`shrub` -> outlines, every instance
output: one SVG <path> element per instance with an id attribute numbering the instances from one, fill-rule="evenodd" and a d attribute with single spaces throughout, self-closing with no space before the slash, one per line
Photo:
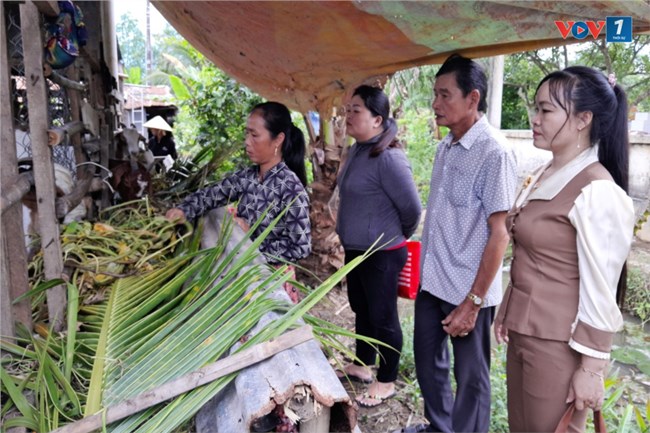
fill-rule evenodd
<path id="1" fill-rule="evenodd" d="M 624 306 L 625 310 L 637 317 L 645 324 L 650 318 L 650 276 L 644 274 L 641 269 L 634 267 L 628 267 L 626 300 Z"/>
<path id="2" fill-rule="evenodd" d="M 434 136 L 432 126 L 432 114 L 429 110 L 419 113 L 414 110 L 405 111 L 403 118 L 399 119 L 398 123 L 402 131 L 399 136 L 406 143 L 406 153 L 411 164 L 414 180 L 420 196 L 421 203 L 425 206 L 428 198 L 430 180 L 436 149 L 437 141 Z"/>

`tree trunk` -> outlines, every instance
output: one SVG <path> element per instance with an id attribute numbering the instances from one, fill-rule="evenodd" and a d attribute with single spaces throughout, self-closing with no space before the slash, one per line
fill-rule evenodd
<path id="1" fill-rule="evenodd" d="M 314 274 L 308 273 L 298 270 L 300 280 L 312 285 L 317 284 L 313 277 L 324 280 L 344 265 L 344 252 L 335 230 L 338 205 L 338 191 L 336 187 L 336 177 L 349 148 L 346 143 L 345 130 L 345 117 L 341 116 L 321 113 L 321 135 L 309 143 L 309 156 L 312 163 L 314 179 L 310 186 L 312 237 L 312 254 L 299 263 Z"/>

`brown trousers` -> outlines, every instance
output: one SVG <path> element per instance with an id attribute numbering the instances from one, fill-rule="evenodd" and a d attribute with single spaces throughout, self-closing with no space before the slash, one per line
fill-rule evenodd
<path id="1" fill-rule="evenodd" d="M 507 381 L 509 426 L 511 432 L 553 432 L 569 405 L 565 403 L 572 377 L 580 362 L 580 354 L 571 349 L 566 342 L 547 340 L 520 334 L 510 331 L 507 355 Z M 576 411 L 568 430 L 570 432 L 583 432 L 586 424 L 587 409 L 580 411 Z"/>

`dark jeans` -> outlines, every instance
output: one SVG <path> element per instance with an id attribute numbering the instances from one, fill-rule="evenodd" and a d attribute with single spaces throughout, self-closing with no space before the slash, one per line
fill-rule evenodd
<path id="1" fill-rule="evenodd" d="M 374 253 L 351 271 L 347 276 L 348 299 L 352 310 L 355 314 L 355 327 L 358 334 L 374 338 L 392 347 L 374 346 L 360 340 L 356 340 L 356 355 L 365 365 L 372 366 L 376 363 L 377 351 L 380 355 L 377 381 L 386 383 L 396 380 L 403 340 L 397 309 L 398 277 L 407 260 L 407 251 L 406 246 L 395 250 L 379 251 Z M 363 251 L 345 251 L 345 259 L 346 263 L 363 254 Z"/>
<path id="2" fill-rule="evenodd" d="M 453 432 L 488 432 L 490 420 L 490 328 L 494 318 L 495 307 L 482 308 L 479 312 L 474 330 L 465 337 L 451 337 L 454 356 L 454 374 L 457 386 L 455 399 L 452 393 L 450 378 L 450 360 L 448 348 L 448 335 L 443 329 L 441 322 L 456 306 L 440 299 L 427 292 L 421 290 L 418 294 L 415 305 L 414 351 L 417 376 L 425 404 L 425 416 L 431 424 L 431 431 L 448 433 Z"/>

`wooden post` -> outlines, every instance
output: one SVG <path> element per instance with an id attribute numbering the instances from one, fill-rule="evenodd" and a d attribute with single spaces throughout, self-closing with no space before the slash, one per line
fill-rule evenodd
<path id="1" fill-rule="evenodd" d="M 80 91 L 71 88 L 67 91 L 69 99 L 71 114 L 71 121 L 82 121 L 81 114 L 81 102 Z M 87 157 L 83 151 L 82 144 L 82 140 L 80 135 L 75 135 L 71 137 L 71 142 L 73 146 L 76 165 L 87 161 Z M 66 69 L 71 80 L 78 82 L 79 80 L 79 69 L 74 63 Z M 77 166 L 77 173 L 78 179 L 83 171 Z M 85 91 L 87 91 L 88 87 L 85 83 Z"/>
<path id="2" fill-rule="evenodd" d="M 21 203 L 19 202 L 4 210 L 2 214 L 0 234 L 1 267 L 2 279 L 0 283 L 0 296 L 2 303 L 0 314 L 0 335 L 14 336 L 14 321 L 22 322 L 30 331 L 32 326 L 30 301 L 26 299 L 11 307 L 11 301 L 29 290 L 27 267 L 27 258 L 24 234 L 22 222 L 23 216 Z M 12 103 L 6 32 L 4 1 L 0 7 L 0 74 L 0 124 L 2 164 L 0 164 L 0 190 L 1 194 L 4 198 L 7 191 L 18 179 L 18 173 Z"/>
<path id="3" fill-rule="evenodd" d="M 46 279 L 61 278 L 63 269 L 58 220 L 55 213 L 55 185 L 52 152 L 48 144 L 48 111 L 47 85 L 43 72 L 43 44 L 41 36 L 41 17 L 33 1 L 26 1 L 20 8 L 21 33 L 23 44 L 29 123 L 35 178 L 36 194 L 38 206 L 38 216 L 41 244 L 44 255 L 44 274 Z M 47 290 L 47 301 L 49 320 L 55 331 L 60 331 L 65 323 L 66 293 L 63 284 Z"/>
<path id="4" fill-rule="evenodd" d="M 255 345 L 240 352 L 215 362 L 191 373 L 186 374 L 148 391 L 109 407 L 100 412 L 52 431 L 51 433 L 86 433 L 101 428 L 104 423 L 109 424 L 124 418 L 213 381 L 226 375 L 236 372 L 266 359 L 282 351 L 308 341 L 313 338 L 312 331 L 310 326 L 303 327 L 290 331 L 272 340 Z"/>

